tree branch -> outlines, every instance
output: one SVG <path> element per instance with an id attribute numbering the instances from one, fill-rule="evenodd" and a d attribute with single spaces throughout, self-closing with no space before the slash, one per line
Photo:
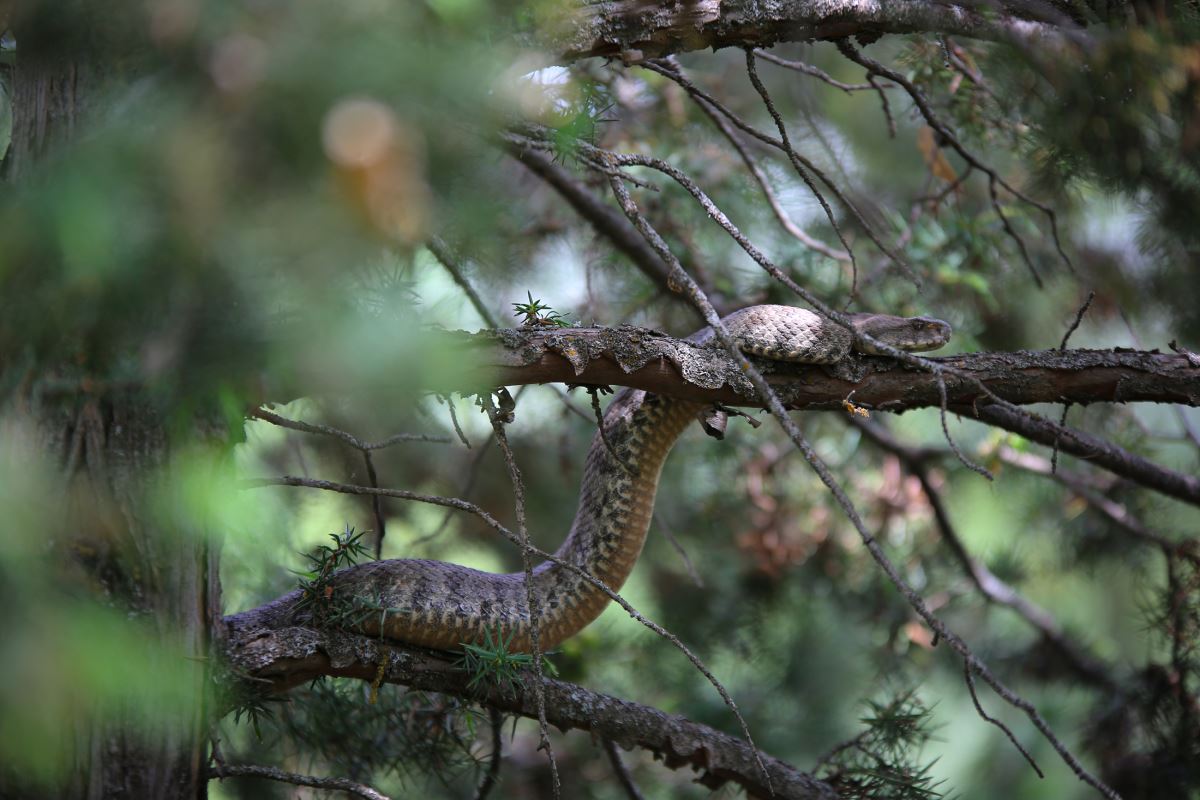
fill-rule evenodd
<path id="1" fill-rule="evenodd" d="M 891 433 L 874 423 L 863 422 L 852 417 L 850 422 L 880 448 L 897 456 L 909 473 L 916 477 L 929 503 L 941 537 L 968 577 L 986 601 L 1009 607 L 1040 633 L 1044 640 L 1058 653 L 1077 676 L 1089 684 L 1115 694 L 1119 692 L 1119 686 L 1110 674 L 1107 666 L 1069 637 L 1053 615 L 1022 596 L 1015 588 L 999 578 L 981 561 L 969 553 L 951 518 L 940 493 L 931 479 L 928 462 L 930 451 L 911 447 L 895 438 Z M 937 455 L 953 451 L 937 449 Z M 978 703 L 972 686 L 972 698 Z"/>
<path id="2" fill-rule="evenodd" d="M 447 386 L 429 387 L 440 391 L 474 391 L 495 386 L 552 383 L 628 386 L 689 400 L 760 407 L 740 368 L 718 348 L 698 346 L 649 329 L 623 326 L 616 328 L 521 329 L 496 331 L 437 333 L 447 347 L 461 350 L 467 357 L 463 371 L 449 377 Z M 1005 401 L 1023 405 L 1035 403 L 1158 402 L 1200 406 L 1200 367 L 1190 365 L 1185 356 L 1145 351 L 1091 350 L 1056 350 L 966 354 L 926 359 L 958 372 L 944 371 L 947 402 L 962 414 L 975 415 L 962 407 L 978 406 L 981 412 L 988 400 L 973 381 L 977 380 Z M 942 405 L 937 375 L 912 369 L 889 358 L 860 356 L 834 368 L 754 360 L 790 408 L 837 409 L 852 390 L 857 406 L 895 412 Z M 478 378 L 479 369 L 489 375 L 484 382 Z"/>
<path id="3" fill-rule="evenodd" d="M 1044 445 L 1054 447 L 1076 456 L 1145 487 L 1193 504 L 1200 504 L 1200 478 L 1161 467 L 1148 460 L 1097 437 L 1076 430 L 1059 428 L 1048 420 L 1034 415 L 1020 414 L 998 405 L 980 406 L 974 413 L 960 408 L 959 413 L 1016 433 Z"/>
<path id="4" fill-rule="evenodd" d="M 895 412 L 947 405 L 958 414 L 1000 427 L 1082 458 L 1139 484 L 1200 506 L 1200 478 L 1176 472 L 1088 434 L 1068 429 L 1005 404 L 1123 402 L 1162 402 L 1200 405 L 1200 369 L 1183 356 L 1140 351 L 1060 350 L 969 354 L 921 360 L 939 368 L 932 372 L 920 371 L 889 358 L 858 356 L 832 367 L 754 361 L 788 408 L 837 409 L 851 393 L 859 407 Z M 530 329 L 439 333 L 448 349 L 459 349 L 461 370 L 431 390 L 476 393 L 498 386 L 564 382 L 579 385 L 622 385 L 699 402 L 762 407 L 743 369 L 724 351 L 679 340 L 648 329 L 625 326 L 615 328 Z"/>
<path id="5" fill-rule="evenodd" d="M 235 670 L 257 682 L 269 681 L 274 691 L 284 691 L 319 676 L 345 677 L 376 681 L 382 663 L 386 663 L 383 681 L 475 700 L 495 709 L 536 719 L 538 711 L 531 676 L 525 676 L 521 691 L 513 692 L 497 687 L 468 689 L 469 676 L 427 651 L 383 642 L 367 636 L 336 631 L 319 631 L 301 626 L 270 630 L 247 623 L 253 612 L 233 616 L 225 653 Z M 753 796 L 768 796 L 767 788 L 753 748 L 744 741 L 658 709 L 592 691 L 567 682 L 545 679 L 542 683 L 547 721 L 562 730 L 582 729 L 627 748 L 637 747 L 653 751 L 672 769 L 688 765 L 701 772 L 698 782 L 713 789 L 731 781 Z M 833 800 L 833 789 L 784 762 L 762 755 L 776 799 Z"/>
<path id="6" fill-rule="evenodd" d="M 257 777 L 298 786 L 303 786 L 332 791 L 342 791 L 369 800 L 389 800 L 389 797 L 367 785 L 346 779 L 313 776 L 287 772 L 273 767 L 254 765 L 221 765 L 209 769 L 209 777 L 219 779 L 246 776 Z"/>
<path id="7" fill-rule="evenodd" d="M 564 62 L 593 57 L 619 57 L 631 62 L 675 53 L 721 47 L 768 47 L 783 41 L 833 40 L 855 35 L 871 40 L 882 34 L 924 32 L 1026 44 L 1057 45 L 1084 37 L 1050 5 L 1007 0 L 986 3 L 890 2 L 883 0 L 785 0 L 763 4 L 750 0 L 697 0 L 688 3 L 582 2 L 560 3 L 539 20 L 538 42 Z"/>

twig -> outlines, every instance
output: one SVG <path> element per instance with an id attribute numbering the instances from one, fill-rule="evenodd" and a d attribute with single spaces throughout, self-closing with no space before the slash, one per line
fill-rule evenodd
<path id="1" fill-rule="evenodd" d="M 440 403 L 444 403 L 447 407 L 452 423 L 454 429 L 460 440 L 467 449 L 471 449 L 471 445 L 460 425 L 453 402 L 451 395 L 435 395 Z"/>
<path id="2" fill-rule="evenodd" d="M 1084 649 L 1070 639 L 1054 617 L 1049 612 L 1030 601 L 993 573 L 981 562 L 969 554 L 951 521 L 940 494 L 933 486 L 926 465 L 908 463 L 909 469 L 917 478 L 931 506 L 942 538 L 959 562 L 968 577 L 987 601 L 997 603 L 1010 609 L 1027 622 L 1055 649 L 1081 678 L 1113 694 L 1119 693 L 1118 685 L 1104 664 L 1088 655 Z"/>
<path id="3" fill-rule="evenodd" d="M 463 273 L 458 260 L 443 240 L 436 236 L 432 236 L 426 243 L 427 247 L 451 276 L 455 282 L 467 296 L 472 305 L 487 326 L 491 328 L 496 328 L 500 327 L 496 318 L 483 302 Z"/>
<path id="4" fill-rule="evenodd" d="M 968 165 L 953 181 L 947 182 L 945 186 L 935 194 L 919 196 L 914 201 L 914 206 L 921 203 L 929 203 L 934 210 L 938 207 L 947 196 L 959 188 L 973 172 L 974 166 Z"/>
<path id="5" fill-rule="evenodd" d="M 385 521 L 382 506 L 382 498 L 376 495 L 371 498 L 372 510 L 376 525 L 376 533 L 374 547 L 374 553 L 376 560 L 381 559 L 383 542 L 386 535 Z M 369 483 L 373 487 L 378 487 L 378 480 L 370 451 L 364 449 L 362 453 Z"/>
<path id="6" fill-rule="evenodd" d="M 821 194 L 817 192 L 807 175 L 808 170 L 815 174 L 863 226 L 865 233 L 882 251 L 908 271 L 908 266 L 893 255 L 890 249 L 880 241 L 858 211 L 832 181 L 817 167 L 790 148 L 785 148 L 782 140 L 764 133 L 745 122 L 711 95 L 695 86 L 676 65 L 669 61 L 661 63 L 647 61 L 640 65 L 656 72 L 679 84 L 694 100 L 701 99 L 707 102 L 740 129 L 757 139 L 784 152 L 804 181 L 812 188 L 844 246 L 845 242 L 829 207 Z M 847 246 L 847 253 L 853 258 L 853 250 Z"/>
<path id="7" fill-rule="evenodd" d="M 1044 283 L 1031 258 L 1023 239 L 1019 235 L 1004 212 L 996 191 L 997 179 L 995 173 L 988 173 L 988 184 L 989 196 L 992 207 L 1006 233 L 1015 243 L 1024 263 L 1031 274 L 1034 282 L 1038 289 L 1044 289 Z"/>
<path id="8" fill-rule="evenodd" d="M 875 90 L 889 87 L 876 87 L 869 83 L 861 84 L 849 84 L 837 80 L 824 71 L 817 67 L 804 62 L 788 60 L 761 49 L 753 50 L 756 56 L 776 65 L 811 76 L 833 87 L 848 93 Z"/>
<path id="9" fill-rule="evenodd" d="M 1006 464 L 1034 473 L 1051 477 L 1082 499 L 1091 507 L 1106 517 L 1119 528 L 1135 538 L 1180 555 L 1200 565 L 1200 537 L 1193 535 L 1191 539 L 1181 542 L 1172 540 L 1149 529 L 1122 505 L 1111 499 L 1103 492 L 1087 484 L 1083 477 L 1060 471 L 1052 471 L 1048 460 L 1029 453 L 1020 453 L 1002 445 L 997 451 L 997 456 Z"/>
<path id="10" fill-rule="evenodd" d="M 531 551 L 526 522 L 524 485 L 506 436 L 505 425 L 510 419 L 491 402 L 490 395 L 484 395 L 484 406 L 492 426 L 497 444 L 502 452 L 513 486 L 518 536 L 521 544 L 533 664 L 536 681 L 535 687 L 540 733 L 540 749 L 545 749 L 550 765 L 554 798 L 561 798 L 561 783 L 553 748 L 550 742 L 546 718 L 543 679 L 542 652 L 540 646 L 539 617 L 535 597 Z"/>
<path id="11" fill-rule="evenodd" d="M 840 228 L 829 204 L 819 190 L 808 173 L 810 171 L 818 175 L 828 186 L 831 182 L 819 171 L 811 161 L 802 158 L 792 147 L 788 137 L 786 127 L 767 90 L 757 74 L 753 49 L 746 49 L 746 68 L 752 84 L 762 99 L 764 104 L 775 123 L 779 134 L 780 146 L 791 162 L 795 171 L 821 205 L 840 243 L 849 256 L 853 276 L 853 287 L 857 288 L 857 261 L 851 248 Z M 860 216 L 859 221 L 867 229 L 865 222 Z"/>
<path id="12" fill-rule="evenodd" d="M 1194 662 L 1189 664 L 1189 651 L 1194 650 L 1193 633 L 1188 618 L 1189 614 L 1194 614 L 1194 594 L 1200 587 L 1200 571 L 1194 571 L 1189 586 L 1185 582 L 1173 553 L 1169 550 L 1164 549 L 1167 575 L 1166 597 L 1169 620 L 1166 626 L 1171 635 L 1171 662 L 1176 685 L 1173 689 L 1180 709 L 1179 738 L 1182 753 L 1190 750 L 1189 743 L 1195 740 L 1197 728 L 1195 719 L 1198 709 L 1197 703 L 1200 699 L 1193 695 L 1188 684 L 1188 677 L 1195 672 Z"/>
<path id="13" fill-rule="evenodd" d="M 328 436 L 338 439 L 360 451 L 371 451 L 386 448 L 401 442 L 423 442 L 447 444 L 453 441 L 448 436 L 400 433 L 376 442 L 366 442 L 347 432 L 325 425 L 289 419 L 263 408 L 257 408 L 250 412 L 250 416 L 270 422 L 278 426 L 308 433 Z"/>
<path id="14" fill-rule="evenodd" d="M 489 446 L 495 434 L 489 433 L 488 439 L 484 443 L 482 447 L 477 450 L 468 469 L 467 478 L 460 493 L 463 496 L 470 496 L 480 473 L 480 467 L 487 453 L 492 450 Z M 453 515 L 454 509 L 447 510 L 437 528 L 431 532 L 414 540 L 410 543 L 412 547 L 416 547 L 436 538 L 443 532 Z M 517 395 L 519 399 L 520 390 Z"/>
<path id="15" fill-rule="evenodd" d="M 987 566 L 969 554 L 951 519 L 948 511 L 930 476 L 929 463 L 932 459 L 951 456 L 952 451 L 941 448 L 915 448 L 900 441 L 880 425 L 851 417 L 847 420 L 877 446 L 899 458 L 909 473 L 916 477 L 930 506 L 941 537 L 983 599 L 1010 608 L 1035 629 L 1053 646 L 1081 678 L 1110 692 L 1116 692 L 1118 687 L 1105 666 L 1087 654 L 1082 647 L 1070 640 L 1051 614 L 1019 594 L 1017 590 L 992 573 Z"/>
<path id="16" fill-rule="evenodd" d="M 901 256 L 884 243 L 858 209 L 824 173 L 792 147 L 782 116 L 775 107 L 770 95 L 758 75 L 753 50 L 746 49 L 746 69 L 752 84 L 762 99 L 777 128 L 781 147 L 796 171 L 815 194 L 816 188 L 806 176 L 805 170 L 810 171 L 822 181 L 859 224 L 868 238 L 914 282 L 919 285 L 920 280 Z M 841 242 L 848 252 L 853 253 L 831 216 L 831 222 Z M 818 194 L 824 206 L 828 209 L 822 197 Z M 857 266 L 852 258 L 852 265 L 856 270 Z"/>
<path id="17" fill-rule="evenodd" d="M 493 707 L 489 707 L 489 720 L 491 735 L 492 750 L 490 755 L 488 768 L 476 791 L 475 800 L 485 800 L 498 782 L 502 758 L 502 726 L 503 718 L 501 712 Z"/>
<path id="18" fill-rule="evenodd" d="M 963 408 L 957 412 L 1019 434 L 1028 439 L 1049 446 L 1057 439 L 1062 450 L 1153 490 L 1194 505 L 1200 505 L 1200 478 L 1163 467 L 1124 449 L 1086 433 L 1059 425 L 1043 417 L 1004 403 L 994 403 L 973 408 Z"/>
<path id="19" fill-rule="evenodd" d="M 779 198 L 768 181 L 766 175 L 753 159 L 749 152 L 724 117 L 718 113 L 705 101 L 697 99 L 696 104 L 713 122 L 738 153 L 762 191 L 776 218 L 787 232 L 807 247 L 830 258 L 841 261 L 851 261 L 851 256 L 847 251 L 837 250 L 812 237 L 797 225 L 783 207 Z"/>
<path id="20" fill-rule="evenodd" d="M 487 439 L 474 456 L 468 469 L 467 479 L 459 494 L 464 497 L 470 495 L 479 476 L 482 463 L 487 453 L 491 450 L 490 445 L 494 437 L 494 432 L 489 432 Z M 452 517 L 454 510 L 447 510 L 437 528 L 433 531 L 412 541 L 411 546 L 416 547 L 436 538 L 442 533 Z M 522 385 L 515 394 L 514 400 L 519 401 L 528 386 Z"/>
<path id="21" fill-rule="evenodd" d="M 633 263 L 654 285 L 667 288 L 668 268 L 620 213 L 602 201 L 570 172 L 545 155 L 534 150 L 536 142 L 522 137 L 501 136 L 505 149 L 515 158 L 562 196 L 575 211 L 618 250 L 628 257 Z"/>
<path id="22" fill-rule="evenodd" d="M 630 800 L 645 800 L 630 771 L 623 761 L 617 746 L 613 740 L 606 738 L 602 740 L 602 745 L 609 759 L 619 783 Z"/>
<path id="23" fill-rule="evenodd" d="M 997 719 L 990 716 L 984 711 L 977 695 L 971 665 L 964 661 L 964 676 L 973 702 L 978 714 L 986 721 L 996 726 L 1002 730 L 1016 748 L 1024 757 L 1039 777 L 1045 779 L 1044 774 L 1031 755 L 1006 725 Z"/>
<path id="24" fill-rule="evenodd" d="M 1095 298 L 1095 292 L 1090 290 L 1085 301 L 1079 309 L 1072 323 L 1064 335 L 1060 345 L 1059 350 L 1065 351 L 1069 339 L 1079 326 L 1084 316 Z"/>
<path id="25" fill-rule="evenodd" d="M 940 406 L 939 410 L 941 427 L 945 438 L 950 448 L 961 463 L 972 471 L 991 481 L 995 479 L 990 471 L 971 460 L 962 452 L 952 438 L 948 429 L 947 416 L 947 395 L 944 377 L 941 372 L 937 370 L 936 375 L 940 398 Z"/>
<path id="26" fill-rule="evenodd" d="M 286 772 L 273 767 L 254 765 L 232 765 L 224 764 L 208 768 L 209 779 L 242 776 L 252 776 L 295 785 L 335 791 L 343 791 L 368 800 L 390 800 L 390 798 L 367 785 L 346 779 L 311 776 Z"/>
<path id="27" fill-rule="evenodd" d="M 1056 430 L 1055 438 L 1052 446 L 1051 461 L 1051 474 L 1057 473 L 1059 451 L 1059 444 L 1062 439 Z M 1062 412 L 1058 424 L 1060 429 L 1064 429 L 1069 412 L 1073 404 L 1067 401 L 1063 406 Z"/>
<path id="28" fill-rule="evenodd" d="M 929 608 L 919 594 L 909 586 L 870 532 L 846 494 L 787 413 L 779 399 L 756 368 L 744 357 L 698 286 L 682 268 L 658 233 L 648 224 L 620 180 L 609 181 L 625 213 L 672 269 L 672 278 L 700 310 L 719 341 L 737 362 L 758 391 L 759 396 L 809 463 L 854 525 L 868 550 L 892 583 L 905 597 L 921 618 L 966 661 L 973 670 L 1004 700 L 1024 712 L 1078 778 L 1092 786 L 1111 800 L 1119 800 L 1119 794 L 1090 772 L 1054 733 L 1036 708 L 1001 682 L 957 634 L 953 633 Z"/>
<path id="29" fill-rule="evenodd" d="M 837 744 L 816 759 L 813 769 L 814 773 L 818 772 L 822 766 L 831 761 L 838 755 L 846 750 L 857 746 L 871 734 L 871 728 L 866 728 L 858 734 Z"/>
<path id="30" fill-rule="evenodd" d="M 989 179 L 989 189 L 993 204 L 1005 228 L 1015 240 L 1040 289 L 1041 280 L 1028 256 L 1023 242 L 1012 229 L 1000 208 L 995 193 L 995 187 L 997 183 L 1018 199 L 1041 211 L 1048 219 L 1056 249 L 1063 262 L 1073 271 L 1073 265 L 1063 249 L 1059 236 L 1056 213 L 1049 206 L 1034 200 L 1008 183 L 993 169 L 987 166 L 963 146 L 948 126 L 941 121 L 924 95 L 913 83 L 899 73 L 873 60 L 854 47 L 847 38 L 838 41 L 837 46 L 844 56 L 865 68 L 869 72 L 891 80 L 900 85 L 909 95 L 926 121 L 940 137 L 941 141 L 949 145 L 969 164 L 987 174 Z"/>
<path id="31" fill-rule="evenodd" d="M 366 442 L 349 433 L 330 426 L 292 420 L 259 407 L 251 412 L 252 416 L 282 427 L 313 434 L 328 436 L 339 440 L 359 450 L 363 457 L 369 484 L 378 489 L 378 478 L 371 454 L 373 450 L 382 449 L 403 441 L 427 441 L 445 443 L 450 441 L 449 437 L 436 437 L 414 434 L 397 434 L 375 443 Z M 382 498 L 378 495 L 371 498 L 372 512 L 376 528 L 374 540 L 374 555 L 377 560 L 381 557 L 383 544 L 386 533 L 386 524 L 382 506 Z"/>
<path id="32" fill-rule="evenodd" d="M 544 384 L 555 391 L 556 394 L 565 409 L 576 416 L 590 423 L 594 421 L 594 415 L 590 416 L 585 412 L 576 406 L 566 391 L 559 387 L 552 384 Z"/>
<path id="33" fill-rule="evenodd" d="M 697 587 L 704 588 L 705 584 L 685 549 L 674 534 L 670 526 L 665 523 L 661 512 L 657 512 L 652 516 L 656 529 L 660 531 L 680 556 L 690 577 Z"/>
<path id="34" fill-rule="evenodd" d="M 889 102 L 883 85 L 877 83 L 877 78 L 873 75 L 868 75 L 868 81 L 869 85 L 877 90 L 880 101 L 882 112 L 888 125 L 889 138 L 895 139 L 897 130 L 896 124 L 891 112 Z"/>
<path id="35" fill-rule="evenodd" d="M 594 386 L 585 387 L 589 396 L 599 435 L 606 450 L 615 462 L 628 474 L 632 475 L 636 474 L 628 464 L 617 453 L 610 442 L 604 421 L 604 415 L 600 405 L 599 397 L 600 389 Z"/>

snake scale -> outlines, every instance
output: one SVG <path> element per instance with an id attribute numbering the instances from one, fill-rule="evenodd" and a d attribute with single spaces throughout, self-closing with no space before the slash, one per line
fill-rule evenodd
<path id="1" fill-rule="evenodd" d="M 609 447 L 597 432 L 585 462 L 577 511 L 569 534 L 555 554 L 559 560 L 582 567 L 613 590 L 620 590 L 639 556 L 647 534 L 661 468 L 675 441 L 704 405 L 627 388 L 613 400 L 603 419 Z M 378 601 L 388 613 L 372 615 L 360 626 L 363 632 L 436 649 L 457 649 L 462 643 L 483 641 L 485 632 L 500 633 L 511 651 L 528 652 L 531 648 L 524 573 L 491 574 L 444 562 L 414 559 L 369 562 L 338 572 L 336 585 Z M 857 334 L 866 334 L 895 348 L 919 352 L 942 347 L 950 338 L 950 325 L 938 319 L 867 314 L 846 315 L 855 332 L 811 312 L 788 306 L 762 305 L 741 309 L 722 321 L 744 352 L 773 359 L 810 364 L 834 364 L 852 350 L 873 352 Z M 571 636 L 595 619 L 609 602 L 609 597 L 582 577 L 549 561 L 533 569 L 534 603 L 538 617 L 540 647 L 547 649 Z M 289 618 L 300 594 L 293 592 L 264 607 Z M 691 342 L 705 346 L 714 338 L 710 327 L 689 336 Z M 614 451 L 624 465 L 614 462 Z"/>

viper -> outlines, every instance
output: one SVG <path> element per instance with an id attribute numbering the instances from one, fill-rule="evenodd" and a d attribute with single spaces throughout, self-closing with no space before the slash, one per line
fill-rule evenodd
<path id="1" fill-rule="evenodd" d="M 646 539 L 662 466 L 679 436 L 705 405 L 628 388 L 612 401 L 586 456 L 576 516 L 565 540 L 555 553 L 558 560 L 579 567 L 616 592 L 622 587 L 638 559 Z M 510 651 L 530 651 L 530 619 L 524 573 L 494 574 L 434 560 L 399 559 L 370 562 L 339 571 L 334 589 L 369 598 L 387 611 L 368 615 L 360 627 L 362 632 L 444 651 L 499 635 Z M 721 321 L 743 352 L 766 358 L 806 364 L 834 364 L 852 350 L 873 355 L 876 351 L 864 336 L 895 348 L 915 352 L 940 348 L 950 339 L 951 327 L 939 319 L 861 313 L 844 315 L 848 328 L 807 310 L 787 306 L 759 305 L 736 311 Z M 611 598 L 578 572 L 549 561 L 533 569 L 533 612 L 538 618 L 540 648 L 550 649 L 595 620 Z M 256 611 L 257 621 L 290 619 L 301 598 L 299 589 Z M 688 338 L 697 345 L 713 346 L 713 330 L 707 327 Z"/>

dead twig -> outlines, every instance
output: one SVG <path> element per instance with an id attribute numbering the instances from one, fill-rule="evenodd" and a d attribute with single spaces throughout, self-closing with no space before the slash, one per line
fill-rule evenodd
<path id="1" fill-rule="evenodd" d="M 540 737 L 539 749 L 546 750 L 551 770 L 553 795 L 557 800 L 561 795 L 561 783 L 553 748 L 549 739 L 548 724 L 546 720 L 542 657 L 540 642 L 539 618 L 533 583 L 533 568 L 525 512 L 525 491 L 523 481 L 507 439 L 505 426 L 511 419 L 511 413 L 497 408 L 488 394 L 481 398 L 494 432 L 496 442 L 502 453 L 513 486 L 518 537 L 521 546 L 534 673 Z"/>

